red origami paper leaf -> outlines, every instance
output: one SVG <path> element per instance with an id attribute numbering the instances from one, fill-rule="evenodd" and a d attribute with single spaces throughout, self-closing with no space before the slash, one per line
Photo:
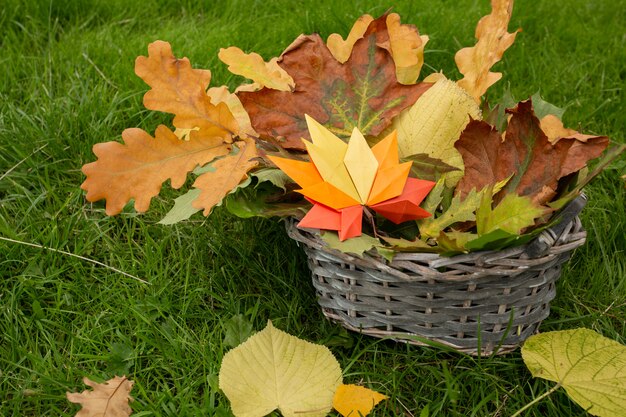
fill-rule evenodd
<path id="1" fill-rule="evenodd" d="M 396 78 L 396 67 L 390 53 L 379 45 L 388 44 L 389 36 L 386 23 L 387 14 L 370 23 L 363 37 L 356 42 L 349 59 L 342 65 L 333 56 L 322 39 L 317 35 L 301 36 L 285 51 L 279 60 L 279 65 L 295 80 L 295 92 L 278 91 L 265 88 L 255 92 L 239 92 L 238 96 L 249 115 L 254 129 L 263 137 L 285 138 L 282 147 L 304 150 L 304 146 L 300 138 L 310 139 L 305 120 L 306 113 L 340 137 L 348 138 L 356 126 L 363 135 L 378 135 L 391 123 L 391 119 L 416 101 L 432 84 L 401 85 Z"/>
<path id="2" fill-rule="evenodd" d="M 529 100 L 521 103 L 514 109 L 507 110 L 511 115 L 505 134 L 504 140 L 499 132 L 487 123 L 482 121 L 471 121 L 468 125 L 455 145 L 461 154 L 465 165 L 465 173 L 455 191 L 465 197 L 472 189 L 480 190 L 487 186 L 513 176 L 499 195 L 516 192 L 518 195 L 530 197 L 535 203 L 542 204 L 550 201 L 555 195 L 559 179 L 583 168 L 589 160 L 597 158 L 609 144 L 608 137 L 593 137 L 584 142 L 573 139 L 561 139 L 553 145 L 541 129 L 539 121 L 533 112 L 531 100 Z"/>
<path id="3" fill-rule="evenodd" d="M 397 224 L 407 221 L 420 219 L 430 217 L 432 214 L 418 206 L 434 186 L 435 182 L 410 178 L 408 177 L 403 192 L 399 196 L 371 206 L 370 207 L 379 214 Z"/>
<path id="4" fill-rule="evenodd" d="M 318 203 L 315 203 L 311 209 L 299 223 L 297 228 L 311 228 L 327 230 L 334 230 L 338 231 L 339 239 L 343 241 L 349 238 L 361 235 L 363 208 L 361 205 L 356 205 L 337 210 Z"/>

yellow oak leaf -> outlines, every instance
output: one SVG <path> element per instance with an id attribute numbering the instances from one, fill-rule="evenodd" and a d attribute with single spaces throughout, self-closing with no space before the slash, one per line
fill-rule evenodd
<path id="1" fill-rule="evenodd" d="M 325 417 L 332 408 L 334 394 L 342 381 L 341 369 L 338 362 L 327 347 L 307 342 L 277 329 L 269 322 L 265 329 L 249 338 L 244 343 L 230 351 L 224 356 L 219 374 L 219 386 L 229 400 L 233 414 L 237 417 L 262 417 L 277 409 L 286 417 Z"/>
<path id="2" fill-rule="evenodd" d="M 239 126 L 225 103 L 212 104 L 210 98 L 206 95 L 206 90 L 211 78 L 211 73 L 207 70 L 192 69 L 188 58 L 177 59 L 173 54 L 169 42 L 157 41 L 148 45 L 148 57 L 141 56 L 136 59 L 135 66 L 135 73 L 146 82 L 151 88 L 143 97 L 144 106 L 148 109 L 170 113 L 176 115 L 173 121 L 174 127 L 186 129 L 197 129 L 202 136 L 213 137 L 217 136 L 229 141 L 231 136 L 239 133 Z"/>
<path id="3" fill-rule="evenodd" d="M 389 397 L 364 387 L 351 384 L 343 384 L 338 387 L 333 400 L 333 408 L 337 411 L 344 417 L 352 417 L 367 416 L 378 403 Z"/>
<path id="4" fill-rule="evenodd" d="M 400 24 L 400 17 L 397 13 L 392 13 L 387 16 L 386 21 L 389 37 L 388 44 L 380 44 L 378 45 L 388 50 L 391 54 L 396 67 L 396 78 L 399 83 L 407 85 L 414 84 L 417 80 L 424 62 L 424 48 L 429 39 L 427 35 L 420 36 L 418 30 L 414 25 Z"/>
<path id="5" fill-rule="evenodd" d="M 244 138 L 233 144 L 237 149 L 235 154 L 228 155 L 218 160 L 212 164 L 213 170 L 205 173 L 199 176 L 194 183 L 193 187 L 200 189 L 201 193 L 193 203 L 193 207 L 204 210 L 203 214 L 207 216 L 215 205 L 219 204 L 225 196 L 247 178 L 247 173 L 259 163 L 255 159 L 258 155 L 254 140 L 248 138 Z"/>
<path id="6" fill-rule="evenodd" d="M 600 137 L 597 135 L 591 135 L 583 134 L 573 129 L 565 128 L 561 120 L 555 115 L 549 114 L 540 119 L 540 128 L 546 135 L 548 139 L 553 145 L 562 139 L 575 139 L 582 142 L 586 142 L 590 139 Z"/>
<path id="7" fill-rule="evenodd" d="M 226 86 L 221 86 L 219 87 L 212 87 L 207 90 L 207 94 L 210 98 L 212 103 L 216 105 L 220 103 L 225 103 L 228 107 L 239 126 L 238 136 L 258 137 L 257 132 L 252 128 L 250 119 L 248 114 L 245 110 L 240 100 L 234 93 L 230 93 Z"/>
<path id="8" fill-rule="evenodd" d="M 76 415 L 76 417 L 128 417 L 132 412 L 129 402 L 134 400 L 129 396 L 134 382 L 128 379 L 124 376 L 120 377 L 117 376 L 103 383 L 97 383 L 85 377 L 83 382 L 94 390 L 86 390 L 80 393 L 66 393 L 67 399 L 73 403 L 81 404 L 82 408 Z"/>
<path id="9" fill-rule="evenodd" d="M 430 157 L 438 159 L 451 166 L 460 169 L 446 174 L 446 185 L 453 186 L 463 175 L 463 161 L 461 155 L 454 146 L 465 126 L 469 123 L 470 119 L 480 119 L 481 114 L 477 104 L 467 93 L 453 82 L 446 79 L 440 79 L 416 101 L 414 105 L 395 118 L 392 124 L 392 128 L 397 130 L 399 151 L 402 158 L 417 154 L 426 154 Z"/>
<path id="10" fill-rule="evenodd" d="M 81 170 L 87 177 L 80 188 L 87 191 L 86 197 L 88 201 L 106 200 L 106 214 L 111 215 L 118 214 L 131 199 L 135 199 L 135 208 L 139 213 L 148 210 L 152 198 L 159 194 L 162 184 L 170 178 L 172 188 L 178 189 L 184 184 L 188 173 L 198 166 L 206 164 L 218 157 L 228 154 L 232 145 L 224 143 L 220 137 L 195 136 L 198 132 L 190 132 L 190 140 L 181 140 L 165 126 L 161 125 L 156 130 L 154 139 L 146 131 L 136 128 L 127 129 L 121 134 L 125 143 L 111 142 L 95 144 L 93 150 L 99 160 L 84 165 Z"/>
<path id="11" fill-rule="evenodd" d="M 295 87 L 295 83 L 292 77 L 278 65 L 278 59 L 274 58 L 267 63 L 263 59 L 259 54 L 255 53 L 247 54 L 237 47 L 221 48 L 217 56 L 221 61 L 228 65 L 228 70 L 233 73 L 244 77 L 263 87 L 281 91 L 293 91 Z"/>
<path id="12" fill-rule="evenodd" d="M 500 61 L 506 49 L 510 47 L 514 41 L 518 30 L 509 34 L 507 30 L 511 16 L 513 5 L 513 0 L 491 0 L 492 10 L 490 14 L 481 18 L 476 27 L 475 35 L 477 42 L 475 46 L 461 49 L 455 54 L 455 61 L 460 72 L 465 77 L 458 81 L 459 86 L 467 90 L 474 99 L 478 102 L 487 89 L 501 78 L 503 74 L 489 71 L 493 65 Z"/>
<path id="13" fill-rule="evenodd" d="M 336 60 L 343 64 L 349 59 L 354 45 L 358 40 L 362 38 L 370 24 L 374 20 L 372 16 L 366 14 L 360 17 L 353 26 L 348 36 L 345 41 L 339 34 L 334 33 L 330 35 L 327 40 L 327 46 L 330 51 Z"/>

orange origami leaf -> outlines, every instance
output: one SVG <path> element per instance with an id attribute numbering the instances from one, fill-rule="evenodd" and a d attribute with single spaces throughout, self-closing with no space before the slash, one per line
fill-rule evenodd
<path id="1" fill-rule="evenodd" d="M 88 201 L 97 201 L 106 198 L 106 214 L 111 215 L 118 214 L 131 199 L 135 199 L 135 209 L 140 212 L 147 211 L 152 198 L 159 194 L 163 182 L 170 179 L 172 188 L 181 188 L 187 178 L 187 174 L 199 165 L 203 165 L 210 162 L 216 158 L 227 154 L 231 149 L 231 145 L 223 143 L 223 139 L 216 137 L 195 137 L 196 132 L 192 132 L 190 141 L 181 140 L 165 126 L 161 125 L 156 130 L 154 139 L 145 131 L 135 128 L 127 129 L 121 134 L 125 143 L 109 142 L 94 145 L 93 150 L 98 160 L 83 166 L 82 171 L 87 177 L 80 188 L 87 191 L 86 197 Z"/>
<path id="2" fill-rule="evenodd" d="M 351 55 L 354 44 L 360 39 L 362 38 L 370 24 L 374 20 L 372 16 L 366 14 L 360 17 L 353 26 L 348 36 L 345 41 L 340 35 L 335 33 L 330 35 L 327 40 L 327 46 L 329 50 L 338 62 L 345 63 Z"/>
<path id="3" fill-rule="evenodd" d="M 307 187 L 315 185 L 324 181 L 313 163 L 309 162 L 277 157 L 268 155 L 268 158 L 275 164 L 301 187 Z"/>
<path id="4" fill-rule="evenodd" d="M 256 53 L 251 53 L 247 54 L 237 47 L 221 48 L 218 54 L 220 60 L 229 66 L 228 69 L 231 73 L 240 75 L 253 81 L 259 88 L 264 87 L 281 91 L 291 91 L 295 88 L 295 84 L 291 76 L 284 71 L 277 63 L 277 59 L 275 58 L 266 63 L 260 55 Z"/>
<path id="5" fill-rule="evenodd" d="M 367 416 L 376 405 L 389 397 L 364 387 L 351 384 L 343 384 L 338 387 L 333 400 L 333 408 L 344 417 L 352 417 Z"/>
<path id="6" fill-rule="evenodd" d="M 134 382 L 127 379 L 125 376 L 121 377 L 117 376 L 101 384 L 90 380 L 86 377 L 82 380 L 85 384 L 93 388 L 93 390 L 86 390 L 80 393 L 66 393 L 66 397 L 70 402 L 79 404 L 83 407 L 76 415 L 76 417 L 127 417 L 131 415 L 132 410 L 128 403 L 133 400 L 130 394 Z"/>
<path id="7" fill-rule="evenodd" d="M 386 22 L 389 34 L 389 41 L 378 45 L 388 50 L 392 55 L 396 68 L 396 76 L 399 83 L 406 85 L 414 84 L 417 80 L 424 62 L 424 48 L 429 39 L 427 35 L 420 36 L 418 30 L 414 25 L 400 24 L 400 17 L 397 13 L 392 13 L 387 16 Z"/>
<path id="8" fill-rule="evenodd" d="M 475 46 L 461 49 L 455 54 L 455 61 L 459 70 L 465 77 L 458 81 L 458 85 L 468 91 L 478 103 L 489 87 L 502 77 L 501 73 L 490 72 L 491 67 L 501 59 L 505 50 L 511 46 L 515 39 L 518 30 L 512 33 L 508 33 L 507 29 L 511 16 L 513 5 L 513 0 L 491 0 L 492 10 L 490 14 L 481 18 L 476 27 L 475 35 L 477 42 Z"/>
<path id="9" fill-rule="evenodd" d="M 192 187 L 202 190 L 197 199 L 192 203 L 193 207 L 204 210 L 203 214 L 207 216 L 215 205 L 221 202 L 223 198 L 241 182 L 247 178 L 247 172 L 258 165 L 258 161 L 254 160 L 258 156 L 254 140 L 246 138 L 233 144 L 239 149 L 236 154 L 223 157 L 213 164 L 214 171 L 204 173 L 197 178 Z"/>
<path id="10" fill-rule="evenodd" d="M 360 202 L 354 199 L 342 191 L 326 181 L 307 187 L 297 191 L 312 200 L 319 202 L 332 208 L 338 210 L 347 207 L 360 204 Z"/>
<path id="11" fill-rule="evenodd" d="M 155 41 L 148 46 L 148 57 L 141 56 L 136 59 L 135 72 L 141 78 L 152 88 L 144 96 L 144 106 L 148 109 L 171 113 L 175 115 L 173 122 L 175 127 L 190 129 L 197 128 L 202 136 L 218 136 L 228 140 L 239 132 L 239 127 L 228 107 L 225 103 L 212 104 L 210 99 L 206 92 L 211 76 L 209 71 L 192 69 L 188 58 L 178 59 L 174 57 L 169 43 L 161 41 Z"/>

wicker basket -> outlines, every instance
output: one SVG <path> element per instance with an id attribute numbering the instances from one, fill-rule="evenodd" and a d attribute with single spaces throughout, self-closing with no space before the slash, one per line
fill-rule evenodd
<path id="1" fill-rule="evenodd" d="M 442 343 L 459 351 L 475 355 L 504 354 L 515 349 L 527 338 L 538 331 L 538 325 L 549 315 L 549 303 L 556 295 L 555 284 L 561 273 L 561 265 L 569 259 L 573 251 L 584 243 L 586 234 L 577 215 L 586 200 L 582 195 L 565 209 L 560 224 L 545 231 L 529 244 L 499 251 L 485 251 L 450 257 L 424 253 L 398 253 L 391 263 L 373 252 L 360 256 L 352 256 L 327 247 L 317 233 L 296 228 L 297 221 L 291 219 L 286 222 L 289 236 L 304 246 L 319 302 L 325 316 L 351 330 L 373 336 L 422 345 L 429 341 Z"/>

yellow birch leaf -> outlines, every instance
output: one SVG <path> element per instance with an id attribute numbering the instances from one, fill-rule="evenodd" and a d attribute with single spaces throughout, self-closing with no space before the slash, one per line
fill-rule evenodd
<path id="1" fill-rule="evenodd" d="M 225 85 L 220 87 L 212 87 L 207 90 L 207 94 L 210 98 L 212 103 L 216 105 L 220 103 L 225 103 L 228 107 L 239 126 L 239 136 L 258 137 L 257 132 L 252 128 L 249 116 L 238 97 L 234 94 L 229 92 L 228 88 Z"/>
<path id="2" fill-rule="evenodd" d="M 399 151 L 401 157 L 424 153 L 460 170 L 446 174 L 446 185 L 452 186 L 462 177 L 464 167 L 461 155 L 454 146 L 462 131 L 469 122 L 470 118 L 479 119 L 481 114 L 476 102 L 462 89 L 453 82 L 443 78 L 437 82 L 417 100 L 412 107 L 404 111 L 393 121 L 392 128 L 397 130 Z"/>
<path id="3" fill-rule="evenodd" d="M 417 80 L 424 62 L 424 48 L 429 39 L 427 35 L 420 36 L 418 30 L 412 25 L 402 25 L 400 22 L 400 17 L 397 13 L 392 13 L 387 16 L 386 22 L 389 35 L 389 48 L 384 45 L 379 45 L 390 51 L 396 67 L 396 78 L 399 83 L 407 85 L 414 84 Z"/>
<path id="4" fill-rule="evenodd" d="M 252 336 L 245 342 L 229 352 L 224 356 L 219 374 L 219 386 L 231 403 L 233 414 L 237 417 L 262 417 L 277 409 L 286 417 L 325 417 L 332 408 L 334 393 L 342 381 L 341 369 L 338 362 L 327 347 L 307 342 L 277 329 L 269 321 L 267 327 L 262 331 Z"/>
<path id="5" fill-rule="evenodd" d="M 572 330 L 548 332 L 532 336 L 522 346 L 522 357 L 533 376 L 553 381 L 565 389 L 569 397 L 592 415 L 604 417 L 622 417 L 626 408 L 626 346 L 604 337 L 589 329 L 576 329 Z"/>
<path id="6" fill-rule="evenodd" d="M 120 377 L 117 376 L 103 383 L 97 383 L 85 377 L 83 382 L 94 390 L 86 390 L 80 393 L 66 393 L 66 397 L 70 402 L 81 404 L 82 408 L 76 415 L 76 417 L 128 417 L 132 412 L 129 402 L 133 400 L 130 396 L 130 392 L 134 383 L 124 376 Z"/>
<path id="7" fill-rule="evenodd" d="M 476 27 L 475 35 L 477 42 L 475 46 L 461 49 L 455 54 L 455 61 L 460 72 L 465 77 L 458 81 L 458 85 L 465 89 L 478 102 L 490 86 L 499 80 L 503 74 L 489 71 L 493 65 L 500 61 L 505 50 L 511 46 L 519 30 L 509 34 L 507 30 L 513 7 L 513 0 L 491 0 L 492 10 L 490 14 L 481 18 Z"/>
<path id="8" fill-rule="evenodd" d="M 347 61 L 351 54 L 354 45 L 358 40 L 362 38 L 370 24 L 373 20 L 372 16 L 366 14 L 360 17 L 353 26 L 348 36 L 345 41 L 339 34 L 331 34 L 327 40 L 327 46 L 330 51 L 336 60 L 343 64 Z"/>
<path id="9" fill-rule="evenodd" d="M 351 384 L 343 384 L 338 387 L 333 400 L 333 408 L 345 417 L 352 417 L 367 416 L 376 405 L 389 397 L 364 387 Z"/>
<path id="10" fill-rule="evenodd" d="M 237 47 L 221 48 L 217 56 L 221 61 L 228 65 L 228 70 L 233 73 L 252 80 L 262 86 L 279 91 L 292 91 L 295 87 L 295 83 L 292 77 L 278 65 L 276 58 L 267 63 L 263 59 L 260 55 L 254 52 L 247 54 Z"/>
<path id="11" fill-rule="evenodd" d="M 344 157 L 344 164 L 349 173 L 353 183 L 359 195 L 361 204 L 365 204 L 367 201 L 378 170 L 379 165 L 377 159 L 374 155 L 365 138 L 357 128 L 354 128 L 352 135 L 349 141 L 346 153 Z"/>
<path id="12" fill-rule="evenodd" d="M 204 209 L 203 215 L 207 216 L 215 205 L 219 204 L 225 196 L 247 178 L 247 172 L 258 165 L 258 161 L 254 159 L 258 156 L 254 140 L 247 138 L 234 144 L 238 149 L 237 153 L 228 155 L 212 164 L 214 170 L 203 174 L 198 177 L 194 183 L 193 187 L 200 189 L 201 193 L 193 203 L 193 207 L 199 209 Z"/>

